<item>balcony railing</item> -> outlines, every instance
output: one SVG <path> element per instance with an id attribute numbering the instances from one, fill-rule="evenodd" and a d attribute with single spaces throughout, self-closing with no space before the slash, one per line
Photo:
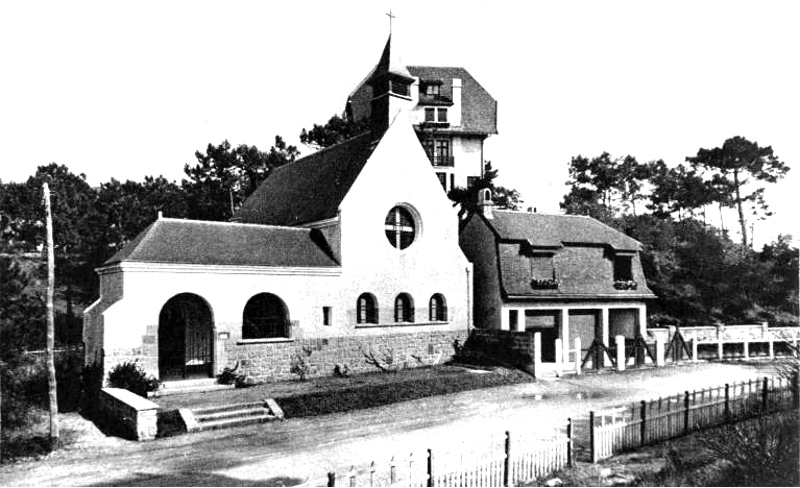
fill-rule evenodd
<path id="1" fill-rule="evenodd" d="M 435 166 L 454 167 L 454 156 L 447 156 L 439 154 L 433 154 L 428 154 L 429 159 L 434 167 Z"/>

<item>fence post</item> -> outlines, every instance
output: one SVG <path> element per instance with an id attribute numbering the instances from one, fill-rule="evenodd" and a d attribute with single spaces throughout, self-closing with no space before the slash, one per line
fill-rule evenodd
<path id="1" fill-rule="evenodd" d="M 615 338 L 617 370 L 620 371 L 624 371 L 626 367 L 625 360 L 626 356 L 625 352 L 625 337 L 621 335 L 617 335 Z"/>
<path id="2" fill-rule="evenodd" d="M 574 464 L 573 455 L 574 457 L 573 430 L 573 423 L 571 418 L 568 418 L 567 429 L 567 436 L 568 440 L 567 449 L 567 463 L 568 467 L 572 467 Z"/>
<path id="3" fill-rule="evenodd" d="M 506 430 L 505 437 L 505 454 L 504 467 L 503 482 L 503 486 L 508 487 L 512 486 L 511 465 L 511 441 L 510 432 Z"/>
<path id="4" fill-rule="evenodd" d="M 428 479 L 427 480 L 427 487 L 434 487 L 434 478 L 433 457 L 433 453 L 432 449 L 428 449 L 427 472 Z"/>
<path id="5" fill-rule="evenodd" d="M 769 392 L 768 387 L 769 386 L 768 381 L 768 377 L 765 376 L 763 380 L 762 387 L 762 411 L 765 412 L 768 410 L 768 396 Z"/>
<path id="6" fill-rule="evenodd" d="M 692 359 L 691 357 L 692 362 L 698 362 L 698 351 L 697 332 L 693 332 L 691 341 L 692 343 Z"/>
<path id="7" fill-rule="evenodd" d="M 685 408 L 684 417 L 684 431 L 687 436 L 691 430 L 690 421 L 690 394 L 688 390 L 686 390 L 684 398 L 684 410 Z"/>
<path id="8" fill-rule="evenodd" d="M 726 382 L 724 392 L 725 396 L 724 413 L 724 417 L 726 422 L 730 421 L 731 414 L 730 407 L 730 384 Z"/>
<path id="9" fill-rule="evenodd" d="M 661 367 L 665 366 L 665 345 L 661 338 L 656 338 L 656 366 Z"/>
<path id="10" fill-rule="evenodd" d="M 641 423 L 640 430 L 641 444 L 643 447 L 646 443 L 646 438 L 647 426 L 646 428 L 647 420 L 646 413 L 647 407 L 647 403 L 644 399 L 641 402 L 641 413 L 640 411 Z"/>
<path id="11" fill-rule="evenodd" d="M 579 336 L 574 339 L 575 357 L 575 371 L 577 375 L 581 374 L 582 351 L 581 346 L 581 340 Z"/>
<path id="12" fill-rule="evenodd" d="M 595 412 L 590 410 L 589 421 L 589 431 L 590 443 L 590 451 L 592 463 L 596 463 L 598 459 L 597 458 L 597 454 L 595 434 Z"/>
<path id="13" fill-rule="evenodd" d="M 328 472 L 328 479 L 327 486 L 330 487 L 335 487 L 335 484 L 336 476 L 334 472 Z"/>

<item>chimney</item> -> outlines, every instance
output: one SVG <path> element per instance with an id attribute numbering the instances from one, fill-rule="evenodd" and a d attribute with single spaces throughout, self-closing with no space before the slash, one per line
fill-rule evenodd
<path id="1" fill-rule="evenodd" d="M 452 98 L 453 104 L 448 113 L 448 120 L 451 126 L 458 127 L 462 125 L 461 121 L 462 109 L 462 80 L 459 78 L 452 78 Z"/>
<path id="2" fill-rule="evenodd" d="M 485 189 L 480 189 L 478 193 L 478 202 L 479 212 L 483 214 L 485 218 L 489 219 L 493 219 L 492 209 L 494 205 L 491 196 L 491 190 L 487 188 Z"/>

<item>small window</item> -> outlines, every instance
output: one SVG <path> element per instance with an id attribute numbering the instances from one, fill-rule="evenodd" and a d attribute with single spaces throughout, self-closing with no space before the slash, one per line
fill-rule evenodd
<path id="1" fill-rule="evenodd" d="M 402 323 L 414 323 L 414 308 L 413 301 L 410 295 L 406 293 L 400 293 L 395 300 L 395 322 Z"/>
<path id="2" fill-rule="evenodd" d="M 328 306 L 324 306 L 323 309 L 323 325 L 328 326 L 330 326 L 332 322 L 332 307 Z"/>
<path id="3" fill-rule="evenodd" d="M 410 89 L 407 83 L 395 80 L 391 80 L 390 83 L 391 91 L 399 95 L 404 96 L 410 96 Z"/>
<path id="4" fill-rule="evenodd" d="M 447 122 L 447 108 L 439 108 L 437 109 L 438 115 L 438 122 Z"/>
<path id="5" fill-rule="evenodd" d="M 510 310 L 509 313 L 509 329 L 514 331 L 518 330 L 518 311 L 516 310 Z"/>
<path id="6" fill-rule="evenodd" d="M 447 311 L 446 302 L 444 296 L 439 293 L 435 293 L 431 298 L 429 304 L 429 321 L 447 321 Z"/>
<path id="7" fill-rule="evenodd" d="M 435 108 L 425 108 L 425 121 L 428 122 L 435 122 L 436 120 L 436 113 Z"/>
<path id="8" fill-rule="evenodd" d="M 440 91 L 440 89 L 439 85 L 433 84 L 426 86 L 426 92 L 425 90 L 426 95 L 432 96 L 439 95 Z"/>
<path id="9" fill-rule="evenodd" d="M 368 293 L 362 293 L 357 300 L 357 323 L 360 324 L 367 323 L 378 324 L 378 313 L 377 302 L 374 296 Z"/>

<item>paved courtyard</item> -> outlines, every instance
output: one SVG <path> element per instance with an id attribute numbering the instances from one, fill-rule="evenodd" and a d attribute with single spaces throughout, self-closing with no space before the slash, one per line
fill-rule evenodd
<path id="1" fill-rule="evenodd" d="M 771 364 L 703 363 L 697 365 L 569 377 L 551 381 L 500 387 L 427 398 L 375 408 L 311 418 L 302 418 L 219 431 L 204 432 L 142 443 L 122 441 L 80 449 L 69 449 L 58 452 L 43 460 L 0 466 L 0 485 L 74 485 L 165 486 L 186 485 L 227 486 L 274 485 L 287 478 L 296 479 L 319 478 L 331 469 L 366 464 L 373 460 L 387 461 L 392 455 L 427 449 L 452 449 L 462 442 L 477 442 L 508 430 L 541 430 L 543 434 L 569 418 L 584 419 L 590 410 L 732 382 L 762 377 L 773 373 Z"/>

